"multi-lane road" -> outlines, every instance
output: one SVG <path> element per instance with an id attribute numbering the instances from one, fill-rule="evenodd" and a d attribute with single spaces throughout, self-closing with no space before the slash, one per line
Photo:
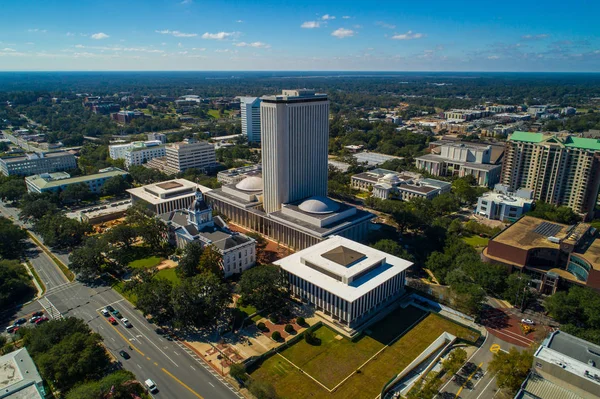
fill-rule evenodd
<path id="1" fill-rule="evenodd" d="M 69 282 L 52 259 L 31 241 L 31 248 L 28 254 L 29 260 L 39 275 L 47 290 L 42 298 L 4 315 L 3 327 L 15 318 L 25 316 L 39 310 L 44 310 L 49 317 L 77 317 L 87 322 L 93 330 L 101 335 L 107 348 L 122 364 L 124 368 L 133 372 L 141 382 L 149 378 L 155 382 L 159 390 L 154 396 L 158 398 L 209 398 L 226 399 L 243 398 L 234 388 L 192 351 L 180 342 L 171 340 L 155 332 L 155 327 L 130 303 L 110 287 L 104 286 L 91 287 L 75 281 Z M 99 311 L 108 304 L 119 310 L 123 316 L 130 320 L 132 327 L 127 329 L 120 323 L 114 327 Z M 18 211 L 0 203 L 0 213 L 17 221 Z M 130 354 L 131 358 L 126 360 L 119 356 L 119 350 L 124 350 Z M 69 256 L 65 254 L 56 254 L 60 258 L 64 259 Z"/>

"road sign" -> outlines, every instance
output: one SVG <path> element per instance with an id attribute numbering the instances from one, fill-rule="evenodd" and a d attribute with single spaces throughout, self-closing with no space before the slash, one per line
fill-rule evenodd
<path id="1" fill-rule="evenodd" d="M 490 352 L 494 353 L 498 353 L 501 349 L 499 344 L 493 344 L 490 348 Z"/>

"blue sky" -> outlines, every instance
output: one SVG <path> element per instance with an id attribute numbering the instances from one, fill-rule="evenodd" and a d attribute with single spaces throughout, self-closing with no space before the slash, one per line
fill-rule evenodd
<path id="1" fill-rule="evenodd" d="M 393 71 L 600 71 L 600 1 L 585 0 L 507 1 L 356 1 L 188 0 L 2 0 L 0 20 L 0 70 L 338 70 Z"/>

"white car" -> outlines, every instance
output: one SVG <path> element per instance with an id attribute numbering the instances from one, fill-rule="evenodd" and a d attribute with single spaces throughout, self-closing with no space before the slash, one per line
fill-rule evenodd
<path id="1" fill-rule="evenodd" d="M 127 318 L 122 318 L 121 321 L 126 328 L 128 328 L 132 327 L 132 325 Z"/>
<path id="2" fill-rule="evenodd" d="M 158 390 L 155 383 L 150 379 L 146 379 L 144 383 L 148 389 L 151 393 L 156 393 Z"/>
<path id="3" fill-rule="evenodd" d="M 535 325 L 535 322 L 533 320 L 529 319 L 523 319 L 522 318 L 521 323 L 529 325 Z"/>
<path id="4" fill-rule="evenodd" d="M 101 310 L 101 314 L 106 317 L 108 317 L 110 314 L 110 312 L 105 308 Z"/>

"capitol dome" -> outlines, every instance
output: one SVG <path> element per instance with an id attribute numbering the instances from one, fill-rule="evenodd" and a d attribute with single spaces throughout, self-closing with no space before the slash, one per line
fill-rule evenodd
<path id="1" fill-rule="evenodd" d="M 249 176 L 251 177 L 247 177 L 241 181 L 236 185 L 236 188 L 243 191 L 262 191 L 263 189 L 263 182 L 262 178 L 255 176 Z"/>
<path id="2" fill-rule="evenodd" d="M 381 180 L 386 182 L 389 183 L 398 183 L 400 180 L 397 175 L 392 173 L 387 173 L 389 174 L 384 175 L 382 179 Z"/>
<path id="3" fill-rule="evenodd" d="M 339 209 L 339 204 L 326 197 L 316 196 L 317 197 L 312 197 L 302 202 L 298 207 L 303 211 L 309 213 L 318 214 L 322 214 L 333 213 Z"/>

